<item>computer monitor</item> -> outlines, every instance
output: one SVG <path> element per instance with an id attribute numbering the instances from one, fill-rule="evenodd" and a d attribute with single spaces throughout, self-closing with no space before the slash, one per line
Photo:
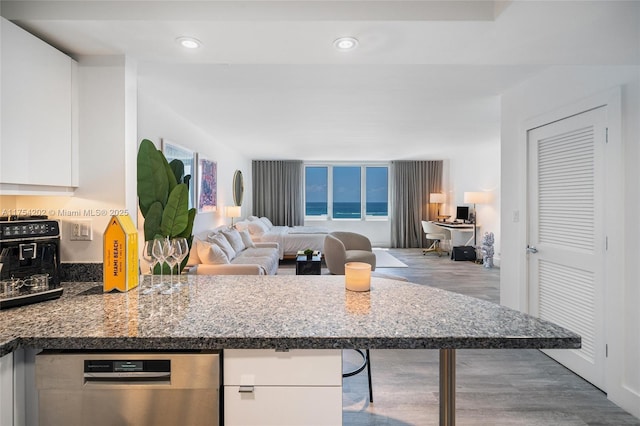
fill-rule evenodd
<path id="1" fill-rule="evenodd" d="M 457 206 L 456 215 L 456 219 L 459 220 L 468 221 L 469 219 L 469 207 L 467 206 Z"/>

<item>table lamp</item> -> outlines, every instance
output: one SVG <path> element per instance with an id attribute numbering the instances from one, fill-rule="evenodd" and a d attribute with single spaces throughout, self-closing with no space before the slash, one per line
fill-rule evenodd
<path id="1" fill-rule="evenodd" d="M 231 218 L 231 228 L 235 227 L 234 226 L 233 223 L 233 219 L 241 216 L 241 207 L 239 206 L 226 206 L 225 209 L 225 216 Z"/>
<path id="2" fill-rule="evenodd" d="M 473 229 L 474 246 L 475 248 L 477 243 L 476 238 L 476 227 L 477 219 L 476 208 L 476 204 L 484 204 L 488 203 L 488 193 L 484 192 L 464 192 L 464 204 L 473 204 L 473 220 L 472 222 L 474 226 Z"/>
<path id="3" fill-rule="evenodd" d="M 430 193 L 429 199 L 429 203 L 432 204 L 436 204 L 438 205 L 437 210 L 437 216 L 438 222 L 440 219 L 440 214 L 439 210 L 440 204 L 444 203 L 446 200 L 445 194 L 441 193 Z"/>

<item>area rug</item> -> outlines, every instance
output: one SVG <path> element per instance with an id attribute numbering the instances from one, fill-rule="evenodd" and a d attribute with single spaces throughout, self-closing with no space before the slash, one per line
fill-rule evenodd
<path id="1" fill-rule="evenodd" d="M 376 256 L 376 268 L 404 268 L 409 266 L 407 265 L 391 255 L 385 249 L 375 248 L 374 247 L 373 252 Z"/>

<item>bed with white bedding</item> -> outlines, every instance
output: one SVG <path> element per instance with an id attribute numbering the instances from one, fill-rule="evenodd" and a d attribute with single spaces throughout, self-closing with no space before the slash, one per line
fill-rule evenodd
<path id="1" fill-rule="evenodd" d="M 314 226 L 296 226 L 292 227 L 282 226 L 275 226 L 265 217 L 252 220 L 240 221 L 235 225 L 239 230 L 248 229 L 252 239 L 255 242 L 277 242 L 279 245 L 280 254 L 280 259 L 287 257 L 295 257 L 298 251 L 309 249 L 323 251 L 324 240 L 329 231 L 327 228 Z"/>

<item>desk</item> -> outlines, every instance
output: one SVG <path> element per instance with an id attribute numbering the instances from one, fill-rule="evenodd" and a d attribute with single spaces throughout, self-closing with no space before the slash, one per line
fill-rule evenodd
<path id="1" fill-rule="evenodd" d="M 451 232 L 451 246 L 467 246 L 472 244 L 473 238 L 474 224 L 470 224 L 445 222 L 437 222 L 433 221 L 434 224 L 443 228 Z M 476 231 L 479 232 L 480 226 L 476 224 Z M 468 236 L 464 234 L 469 234 Z"/>

